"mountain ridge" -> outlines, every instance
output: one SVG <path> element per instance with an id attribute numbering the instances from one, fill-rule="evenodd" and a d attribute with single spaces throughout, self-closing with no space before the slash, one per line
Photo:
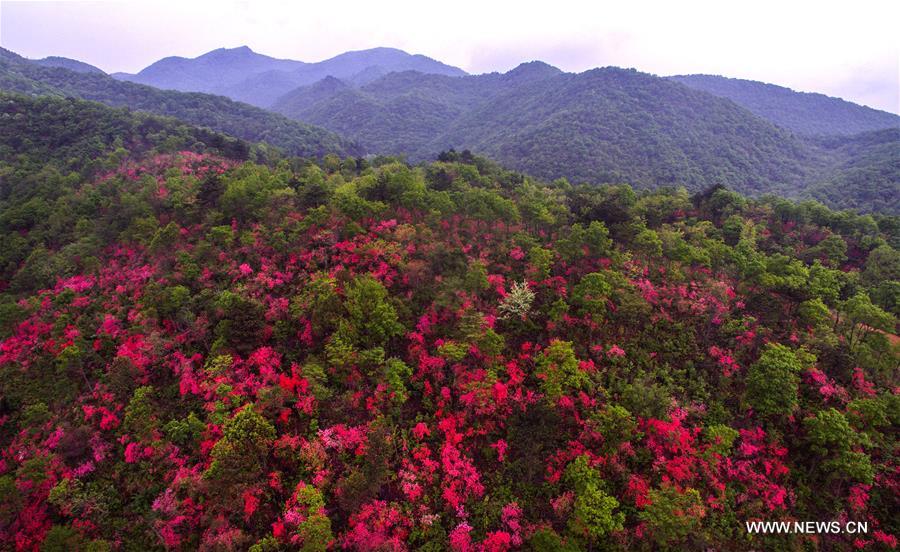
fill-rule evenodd
<path id="1" fill-rule="evenodd" d="M 363 152 L 354 144 L 324 129 L 288 119 L 275 113 L 215 95 L 161 90 L 150 86 L 113 79 L 106 75 L 79 73 L 56 67 L 43 67 L 0 47 L 0 89 L 21 94 L 72 97 L 100 102 L 115 107 L 127 107 L 134 110 L 178 118 L 188 124 L 204 127 L 252 142 L 264 142 L 284 150 L 291 155 L 317 157 L 330 153 L 345 155 L 359 155 Z"/>
<path id="2" fill-rule="evenodd" d="M 713 75 L 695 74 L 665 77 L 690 87 L 729 99 L 754 113 L 787 129 L 809 136 L 840 135 L 845 136 L 888 128 L 900 128 L 900 115 L 858 104 L 839 98 L 819 93 L 796 91 L 784 86 L 757 81 Z"/>
<path id="3" fill-rule="evenodd" d="M 268 107 L 280 96 L 298 87 L 311 84 L 329 75 L 363 84 L 390 72 L 410 69 L 457 76 L 466 75 L 465 71 L 420 54 L 410 54 L 400 49 L 383 47 L 345 52 L 319 62 L 308 62 L 270 57 L 253 51 L 247 45 L 235 48 L 220 48 L 193 58 L 177 57 L 164 58 L 146 67 L 136 74 L 114 73 L 115 78 L 168 89 L 219 94 L 260 107 Z"/>

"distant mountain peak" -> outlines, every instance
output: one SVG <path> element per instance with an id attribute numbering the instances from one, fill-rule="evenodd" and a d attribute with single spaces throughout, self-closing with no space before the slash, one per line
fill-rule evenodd
<path id="1" fill-rule="evenodd" d="M 34 63 L 47 67 L 58 67 L 63 68 L 77 72 L 82 73 L 105 74 L 105 72 L 94 66 L 81 61 L 69 58 L 57 56 L 51 56 L 37 60 L 33 60 Z"/>
<path id="2" fill-rule="evenodd" d="M 521 63 L 503 75 L 507 78 L 514 78 L 518 79 L 525 78 L 529 79 L 551 77 L 562 73 L 561 70 L 551 65 L 538 60 Z"/>
<path id="3" fill-rule="evenodd" d="M 310 85 L 330 76 L 342 80 L 341 86 L 361 86 L 392 72 L 414 70 L 426 74 L 437 74 L 451 76 L 464 76 L 467 72 L 422 55 L 414 55 L 396 48 L 382 46 L 364 50 L 349 51 L 319 62 L 307 62 L 277 58 L 254 52 L 247 44 L 231 48 L 217 48 L 194 58 L 170 57 L 162 59 L 148 66 L 135 75 L 116 73 L 115 78 L 167 89 L 217 94 L 260 107 L 271 107 L 281 97 L 293 90 Z M 326 86 L 339 87 L 337 83 L 326 83 Z"/>
<path id="4" fill-rule="evenodd" d="M 513 69 L 509 71 L 510 73 L 519 72 L 547 71 L 555 73 L 559 73 L 563 71 L 545 62 L 538 60 L 530 61 L 521 63 Z"/>

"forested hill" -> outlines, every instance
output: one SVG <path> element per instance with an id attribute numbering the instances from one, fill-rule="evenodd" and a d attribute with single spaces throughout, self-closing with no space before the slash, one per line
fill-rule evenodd
<path id="1" fill-rule="evenodd" d="M 696 89 L 729 99 L 774 124 L 801 134 L 813 136 L 848 135 L 890 128 L 900 128 L 900 116 L 818 93 L 797 92 L 785 87 L 754 81 L 711 75 L 678 75 L 669 78 Z"/>
<path id="2" fill-rule="evenodd" d="M 56 56 L 52 56 L 30 61 L 36 64 L 48 67 L 59 67 L 71 70 L 76 72 L 100 74 L 105 74 L 105 72 L 95 66 L 76 60 L 68 58 Z"/>
<path id="3" fill-rule="evenodd" d="M 154 153 L 173 153 L 179 151 L 216 154 L 231 159 L 242 161 L 250 157 L 252 145 L 242 140 L 201 128 L 188 125 L 176 119 L 135 112 L 122 108 L 112 108 L 96 102 L 48 96 L 36 97 L 0 92 L 0 161 L 4 167 L 4 180 L 0 198 L 8 200 L 14 188 L 28 189 L 15 181 L 16 176 L 48 169 L 52 167 L 64 173 L 75 171 L 88 178 L 103 168 L 111 169 L 126 156 L 142 156 Z"/>
<path id="4" fill-rule="evenodd" d="M 900 129 L 894 128 L 864 133 L 850 137 L 830 137 L 816 140 L 817 145 L 825 151 L 832 162 L 803 194 L 807 197 L 811 197 L 830 205 L 851 205 L 861 211 L 900 214 Z"/>
<path id="5" fill-rule="evenodd" d="M 323 83 L 296 91 L 282 98 L 274 108 L 297 119 L 320 125 L 357 140 L 368 150 L 379 153 L 406 153 L 413 159 L 425 159 L 448 147 L 482 152 L 510 166 L 546 178 L 566 177 L 575 181 L 626 182 L 641 188 L 683 184 L 693 191 L 719 183 L 746 193 L 797 191 L 806 180 L 817 159 L 806 143 L 726 100 L 647 74 L 612 67 L 571 75 L 541 63 L 524 64 L 504 75 L 493 74 L 453 78 L 409 72 L 392 74 L 360 88 Z"/>
<path id="6" fill-rule="evenodd" d="M 159 88 L 220 94 L 261 107 L 269 107 L 278 97 L 300 86 L 311 84 L 329 76 L 343 79 L 356 84 L 363 84 L 391 72 L 413 70 L 420 72 L 457 76 L 467 74 L 461 70 L 422 55 L 413 55 L 394 48 L 374 48 L 366 50 L 346 52 L 324 61 L 312 63 L 274 58 L 253 52 L 249 47 L 221 48 L 191 59 L 180 57 L 170 57 L 157 61 L 136 74 L 115 73 L 115 78 L 151 85 Z"/>
<path id="7" fill-rule="evenodd" d="M 342 155 L 362 153 L 358 146 L 326 130 L 292 120 L 277 114 L 219 96 L 161 90 L 148 86 L 116 80 L 103 74 L 81 73 L 58 67 L 45 67 L 25 59 L 7 50 L 0 49 L 0 90 L 31 95 L 45 94 L 73 97 L 101 102 L 111 106 L 124 107 L 156 114 L 175 117 L 184 122 L 205 127 L 253 142 L 264 142 L 282 149 L 289 154 L 314 157 L 332 153 Z"/>
<path id="8" fill-rule="evenodd" d="M 439 161 L 415 167 L 387 158 L 239 161 L 240 143 L 173 122 L 70 98 L 0 97 L 0 474 L 0 548 L 19 551 L 248 550 L 253 552 L 411 550 L 470 552 L 621 550 L 889 550 L 897 547 L 898 431 L 900 408 L 896 315 L 900 313 L 900 228 L 897 217 L 860 215 L 772 197 L 749 199 L 719 186 L 691 195 L 683 189 L 635 190 L 630 187 L 547 184 L 465 152 L 445 152 Z M 850 520 L 867 523 L 866 533 L 750 534 L 744 522 L 754 520 Z"/>
<path id="9" fill-rule="evenodd" d="M 875 146 L 872 136 L 840 136 L 827 140 L 804 137 L 773 124 L 731 101 L 677 82 L 630 70 L 609 67 L 572 75 L 540 62 L 530 62 L 507 73 L 457 77 L 406 72 L 391 74 L 361 87 L 331 77 L 280 97 L 272 108 L 296 119 L 323 126 L 358 141 L 368 151 L 387 154 L 405 153 L 411 160 L 433 159 L 436 152 L 451 148 L 485 154 L 509 166 L 551 180 L 562 176 L 576 182 L 605 183 L 626 182 L 640 189 L 683 185 L 694 192 L 719 183 L 746 194 L 773 193 L 793 198 L 814 197 L 834 207 L 897 213 L 900 190 L 900 143 L 895 132 L 878 133 Z"/>
<path id="10" fill-rule="evenodd" d="M 749 195 L 771 193 L 794 198 L 814 197 L 833 207 L 897 213 L 900 188 L 900 142 L 892 132 L 877 133 L 876 144 L 869 136 L 841 136 L 828 140 L 799 136 L 757 116 L 732 101 L 665 79 L 632 70 L 606 68 L 571 75 L 541 62 L 528 62 L 504 74 L 453 76 L 405 71 L 379 76 L 369 70 L 370 82 L 329 77 L 283 94 L 272 108 L 288 117 L 213 95 L 168 91 L 116 80 L 102 74 L 77 73 L 56 67 L 45 67 L 0 49 L 0 90 L 78 97 L 168 116 L 244 139 L 278 146 L 289 154 L 302 156 L 383 154 L 404 155 L 413 162 L 434 159 L 439 152 L 452 148 L 488 155 L 513 168 L 550 180 L 561 177 L 594 184 L 627 182 L 637 188 L 684 186 L 693 192 L 721 184 Z M 345 69 L 377 59 L 409 56 L 386 48 L 339 56 Z"/>

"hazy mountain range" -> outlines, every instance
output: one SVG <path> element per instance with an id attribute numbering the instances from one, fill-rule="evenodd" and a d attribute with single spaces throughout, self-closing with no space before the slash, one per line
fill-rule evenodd
<path id="1" fill-rule="evenodd" d="M 30 61 L 10 51 L 0 48 L 0 90 L 30 95 L 47 95 L 71 97 L 101 102 L 116 107 L 125 107 L 154 114 L 174 117 L 189 124 L 201 126 L 252 142 L 263 142 L 279 147 L 289 154 L 303 156 L 319 156 L 329 153 L 344 155 L 360 155 L 365 153 L 355 145 L 327 130 L 292 120 L 272 112 L 216 95 L 161 90 L 150 86 L 116 80 L 102 73 L 73 71 L 58 65 L 48 66 L 40 62 Z"/>
<path id="2" fill-rule="evenodd" d="M 192 59 L 173 57 L 162 59 L 134 75 L 106 75 L 91 66 L 61 57 L 30 61 L 8 52 L 1 56 L 0 88 L 21 93 L 67 95 L 174 117 L 254 142 L 266 142 L 296 154 L 323 153 L 405 155 L 411 162 L 432 159 L 443 149 L 470 149 L 511 167 L 545 179 L 565 177 L 578 182 L 608 183 L 628 182 L 638 189 L 682 185 L 694 191 L 721 184 L 746 194 L 775 193 L 790 197 L 815 197 L 833 206 L 900 213 L 900 117 L 839 99 L 757 82 L 703 75 L 664 77 L 609 66 L 573 75 L 536 60 L 504 73 L 473 75 L 432 59 L 388 48 L 350 52 L 316 63 L 277 59 L 242 48 L 216 50 Z"/>
<path id="3" fill-rule="evenodd" d="M 314 63 L 274 58 L 253 52 L 248 46 L 214 50 L 196 58 L 168 57 L 157 61 L 136 74 L 114 73 L 115 78 L 172 90 L 214 93 L 261 107 L 268 107 L 284 94 L 300 86 L 311 84 L 329 76 L 343 79 L 356 84 L 364 84 L 392 72 L 409 70 L 455 76 L 466 75 L 465 71 L 421 55 L 414 55 L 392 48 L 378 48 L 344 53 L 324 61 Z"/>

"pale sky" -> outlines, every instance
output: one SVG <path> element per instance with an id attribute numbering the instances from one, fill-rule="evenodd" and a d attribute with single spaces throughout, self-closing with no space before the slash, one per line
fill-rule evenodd
<path id="1" fill-rule="evenodd" d="M 521 62 L 539 59 L 570 72 L 611 65 L 629 67 L 659 75 L 707 73 L 771 82 L 799 90 L 819 92 L 900 114 L 900 3 L 896 0 L 810 1 L 802 0 L 710 1 L 674 0 L 571 0 L 492 2 L 488 0 L 388 1 L 315 0 L 234 2 L 228 1 L 179 1 L 31 2 L 1 0 L 0 5 L 0 45 L 32 59 L 56 54 L 85 61 L 109 72 L 135 72 L 162 57 L 173 55 L 194 57 L 215 48 L 245 45 L 262 54 L 305 61 L 319 61 L 345 51 L 385 45 L 423 54 L 473 73 L 508 70 Z"/>

